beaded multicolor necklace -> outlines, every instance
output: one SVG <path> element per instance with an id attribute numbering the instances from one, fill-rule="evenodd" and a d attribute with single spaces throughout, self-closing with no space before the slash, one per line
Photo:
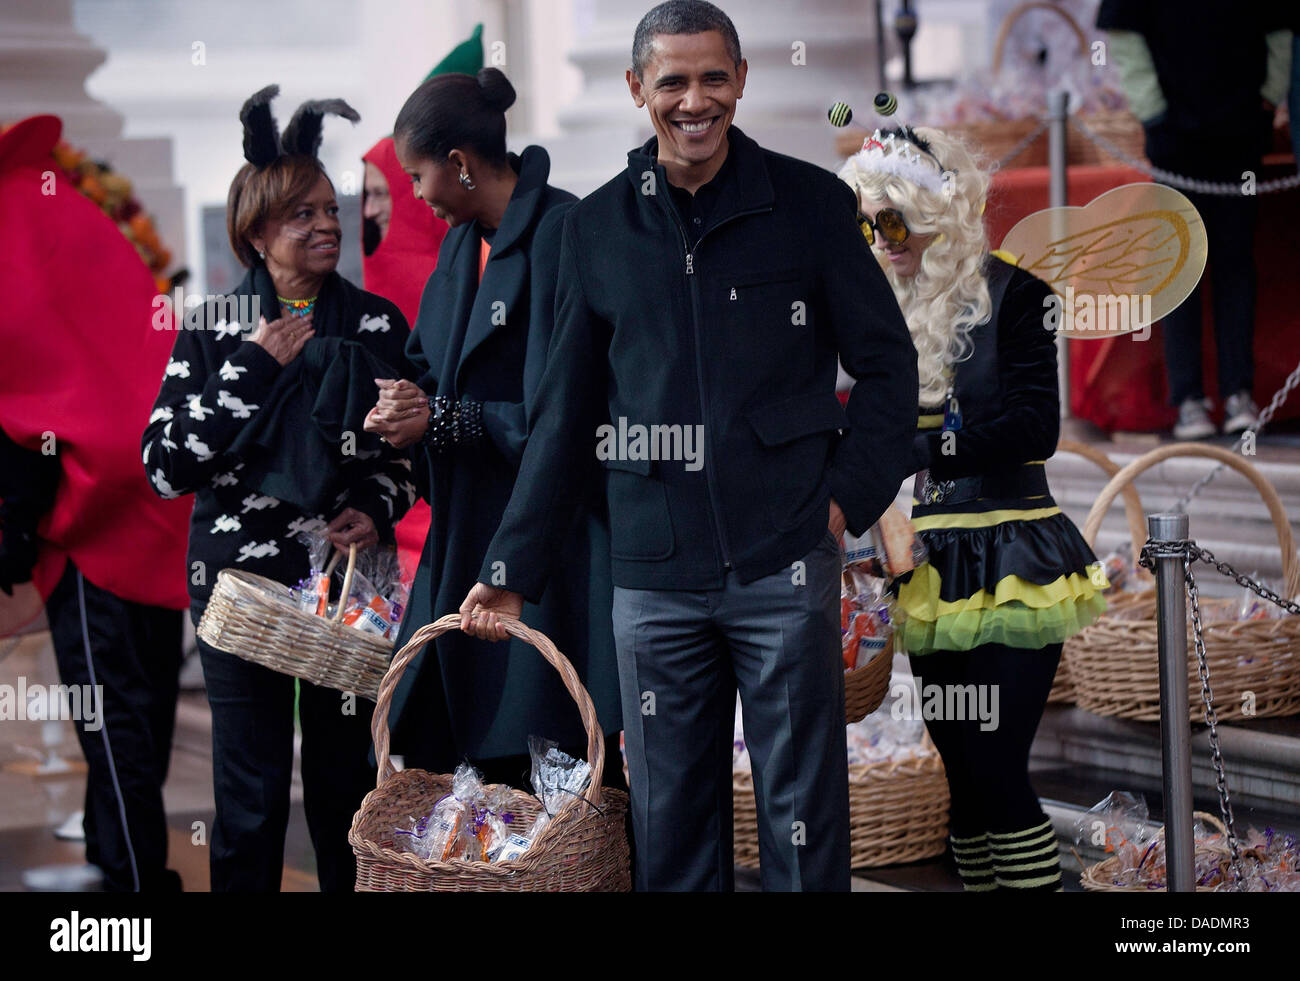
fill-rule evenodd
<path id="1" fill-rule="evenodd" d="M 297 316 L 303 316 L 311 311 L 318 297 L 312 297 L 308 299 L 289 299 L 282 297 L 276 296 L 282 308 Z"/>

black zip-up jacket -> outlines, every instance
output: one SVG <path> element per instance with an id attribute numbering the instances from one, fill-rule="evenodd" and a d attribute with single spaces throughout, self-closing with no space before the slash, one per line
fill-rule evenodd
<path id="1" fill-rule="evenodd" d="M 613 579 L 619 587 L 653 589 L 719 589 L 729 568 L 745 583 L 777 571 L 806 555 L 827 532 L 828 500 L 834 495 L 854 533 L 863 533 L 893 500 L 910 464 L 917 395 L 916 353 L 891 289 L 857 226 L 854 194 L 841 180 L 814 165 L 764 150 L 733 126 L 728 134 L 733 161 L 701 237 L 692 250 L 657 159 L 657 140 L 629 154 L 629 169 L 570 209 L 564 225 L 551 352 L 530 417 L 530 435 L 509 508 L 485 557 L 480 580 L 537 599 L 580 501 L 579 485 L 594 452 L 606 467 Z M 857 382 L 845 410 L 835 396 L 836 356 Z M 681 440 L 702 426 L 702 448 Z"/>

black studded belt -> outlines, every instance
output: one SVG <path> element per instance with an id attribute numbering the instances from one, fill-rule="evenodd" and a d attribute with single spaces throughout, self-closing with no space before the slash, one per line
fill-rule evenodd
<path id="1" fill-rule="evenodd" d="M 1044 465 L 1040 463 L 1024 465 L 1017 469 L 990 474 L 946 479 L 935 479 L 927 468 L 917 473 L 914 482 L 913 496 L 919 504 L 926 505 L 963 503 L 981 498 L 1001 499 L 1040 496 L 1050 494 Z"/>

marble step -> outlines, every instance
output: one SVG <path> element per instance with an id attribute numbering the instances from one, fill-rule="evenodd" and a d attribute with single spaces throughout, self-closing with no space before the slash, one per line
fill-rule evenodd
<path id="1" fill-rule="evenodd" d="M 1031 753 L 1031 766 L 1043 775 L 1044 785 L 1035 784 L 1041 796 L 1088 808 L 1112 789 L 1144 792 L 1155 818 L 1160 812 L 1162 774 L 1159 724 L 1103 717 L 1069 705 L 1048 705 Z M 1235 721 L 1217 726 L 1229 793 L 1239 818 L 1279 823 L 1289 831 L 1300 831 L 1300 718 Z M 1215 772 L 1211 763 L 1207 728 L 1202 725 L 1192 727 L 1193 791 L 1199 807 L 1218 813 Z M 1084 791 L 1085 774 L 1104 774 L 1116 783 L 1105 789 L 1099 784 Z"/>
<path id="2" fill-rule="evenodd" d="M 1238 570 L 1278 587 L 1282 576 L 1282 555 L 1277 532 L 1260 495 L 1243 477 L 1223 471 L 1197 495 L 1188 508 L 1191 538 Z M 1091 462 L 1076 455 L 1061 453 L 1048 462 L 1049 479 L 1056 501 L 1081 528 L 1108 478 Z M 1214 466 L 1214 461 L 1194 458 L 1175 458 L 1163 462 L 1137 478 L 1137 486 L 1146 515 L 1167 510 L 1203 475 Z M 1267 449 L 1249 461 L 1274 487 L 1291 523 L 1300 512 L 1300 456 L 1287 448 Z M 1109 509 L 1099 531 L 1096 548 L 1099 556 L 1129 543 L 1129 535 L 1121 501 L 1117 501 Z M 1198 566 L 1198 580 L 1210 595 L 1226 595 L 1239 588 L 1208 567 Z M 1100 446 L 1117 465 L 1124 466 L 1150 447 Z"/>

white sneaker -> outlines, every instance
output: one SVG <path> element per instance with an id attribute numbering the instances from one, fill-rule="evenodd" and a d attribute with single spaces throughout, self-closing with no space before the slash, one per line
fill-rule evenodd
<path id="1" fill-rule="evenodd" d="M 84 824 L 84 811 L 77 811 L 72 814 L 61 824 L 52 831 L 57 839 L 69 841 L 85 841 Z"/>
<path id="2" fill-rule="evenodd" d="M 22 873 L 21 880 L 25 888 L 30 891 L 53 892 L 87 892 L 102 891 L 104 879 L 102 870 L 92 864 L 70 865 L 50 865 L 27 869 Z"/>
<path id="3" fill-rule="evenodd" d="M 1216 429 L 1208 414 L 1211 404 L 1208 399 L 1187 399 L 1179 406 L 1178 419 L 1173 428 L 1173 438 L 1180 440 L 1199 440 L 1215 435 Z"/>
<path id="4" fill-rule="evenodd" d="M 1244 390 L 1228 397 L 1225 403 L 1225 419 L 1223 431 L 1229 434 L 1235 434 L 1255 427 L 1259 424 L 1258 409 L 1252 400 L 1249 392 Z"/>

